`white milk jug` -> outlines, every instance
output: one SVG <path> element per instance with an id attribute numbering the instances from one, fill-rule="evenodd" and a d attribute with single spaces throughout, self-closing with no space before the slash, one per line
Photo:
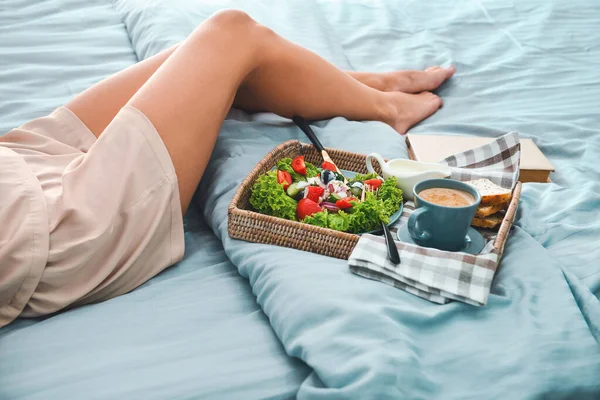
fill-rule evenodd
<path id="1" fill-rule="evenodd" d="M 451 176 L 451 168 L 440 164 L 419 162 L 406 159 L 395 159 L 385 162 L 382 156 L 376 153 L 372 153 L 366 156 L 366 164 L 367 170 L 371 173 L 376 173 L 372 164 L 373 159 L 377 160 L 381 167 L 384 180 L 394 175 L 397 180 L 397 187 L 403 191 L 403 198 L 406 200 L 413 200 L 414 196 L 413 189 L 416 184 L 424 180 L 435 178 L 445 178 Z"/>

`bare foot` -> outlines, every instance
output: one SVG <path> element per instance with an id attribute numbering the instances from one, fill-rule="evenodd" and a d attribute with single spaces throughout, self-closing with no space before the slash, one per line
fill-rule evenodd
<path id="1" fill-rule="evenodd" d="M 390 109 L 391 113 L 387 119 L 383 121 L 393 127 L 399 134 L 405 134 L 411 127 L 435 113 L 442 105 L 442 100 L 436 95 L 430 92 L 425 92 L 418 94 L 408 94 L 400 92 L 391 92 L 386 93 L 389 97 L 391 105 Z"/>
<path id="2" fill-rule="evenodd" d="M 423 71 L 410 70 L 381 73 L 353 72 L 349 74 L 364 84 L 381 91 L 398 91 L 406 93 L 419 93 L 425 91 L 431 91 L 437 89 L 444 81 L 452 76 L 456 70 L 454 66 L 443 68 L 438 66 L 430 67 Z"/>
<path id="3" fill-rule="evenodd" d="M 424 91 L 431 91 L 437 89 L 444 81 L 452 76 L 456 70 L 454 66 L 446 68 L 435 66 L 422 71 L 402 71 L 390 72 L 385 74 L 386 86 L 386 91 L 399 91 L 407 93 L 418 93 Z"/>

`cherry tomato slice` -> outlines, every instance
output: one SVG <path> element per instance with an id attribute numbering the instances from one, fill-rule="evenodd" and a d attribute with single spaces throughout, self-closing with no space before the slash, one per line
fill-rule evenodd
<path id="1" fill-rule="evenodd" d="M 343 210 L 346 209 L 353 207 L 351 201 L 356 200 L 353 198 L 346 198 L 338 200 L 337 200 L 335 204 L 337 207 Z"/>
<path id="2" fill-rule="evenodd" d="M 369 185 L 371 188 L 376 189 L 380 187 L 382 183 L 383 182 L 379 179 L 374 178 L 376 179 L 372 179 L 366 180 L 365 179 L 364 184 Z"/>
<path id="3" fill-rule="evenodd" d="M 291 165 L 293 170 L 297 173 L 302 175 L 306 175 L 306 167 L 304 159 L 304 156 L 299 156 L 295 158 L 292 161 Z"/>
<path id="4" fill-rule="evenodd" d="M 323 210 L 317 203 L 310 199 L 306 198 L 299 201 L 296 212 L 297 216 L 299 220 L 303 220 L 307 216 L 312 215 Z"/>
<path id="5" fill-rule="evenodd" d="M 285 190 L 290 186 L 292 182 L 292 178 L 290 174 L 286 171 L 284 171 L 278 170 L 277 175 L 277 180 L 279 184 L 283 184 L 283 189 Z"/>
<path id="6" fill-rule="evenodd" d="M 337 171 L 336 167 L 333 163 L 326 161 L 325 160 L 322 164 L 322 169 L 327 170 L 329 170 L 335 172 Z"/>
<path id="7" fill-rule="evenodd" d="M 317 203 L 318 203 L 319 199 L 324 193 L 324 188 L 317 186 L 308 186 L 306 189 L 307 193 L 306 198 L 310 199 Z"/>

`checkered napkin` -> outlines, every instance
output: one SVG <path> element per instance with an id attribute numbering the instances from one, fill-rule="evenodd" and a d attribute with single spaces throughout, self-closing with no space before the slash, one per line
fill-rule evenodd
<path id="1" fill-rule="evenodd" d="M 478 306 L 486 305 L 492 281 L 499 261 L 499 255 L 493 244 L 496 234 L 486 231 L 481 231 L 486 241 L 484 248 L 477 256 L 461 252 L 451 252 L 418 246 L 410 243 L 396 242 L 402 262 L 396 266 L 387 259 L 387 252 L 384 238 L 372 235 L 363 235 L 353 251 L 348 261 L 350 269 L 355 274 L 391 285 L 434 302 L 442 304 L 455 300 Z M 503 187 L 512 189 L 516 185 L 519 173 L 520 151 L 519 136 L 517 132 L 511 132 L 485 145 L 447 158 L 440 163 L 451 166 L 451 178 L 463 181 L 486 178 Z M 406 223 L 414 209 L 412 201 L 404 204 L 403 214 L 393 232 Z"/>

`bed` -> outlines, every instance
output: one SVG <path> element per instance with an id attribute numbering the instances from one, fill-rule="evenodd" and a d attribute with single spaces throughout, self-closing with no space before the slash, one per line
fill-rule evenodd
<path id="1" fill-rule="evenodd" d="M 215 152 L 186 219 L 186 259 L 131 293 L 101 304 L 83 307 L 40 320 L 20 320 L 0 330 L 0 399 L 97 398 L 159 399 L 192 398 L 431 399 L 508 398 L 600 398 L 600 117 L 597 107 L 600 96 L 600 6 L 586 0 L 474 1 L 293 0 L 287 2 L 227 0 L 92 0 L 5 1 L 0 9 L 0 132 L 4 132 L 25 121 L 48 112 L 93 82 L 184 39 L 196 25 L 220 8 L 239 8 L 284 36 L 312 50 L 344 69 L 379 71 L 454 63 L 459 72 L 438 91 L 445 101 L 443 109 L 410 131 L 414 133 L 495 136 L 513 130 L 535 141 L 556 167 L 551 184 L 524 184 L 519 213 L 486 307 L 478 308 L 459 303 L 436 305 L 391 287 L 352 275 L 343 261 L 294 250 L 237 241 L 227 236 L 227 206 L 247 172 L 274 146 L 288 139 L 304 139 L 290 121 L 267 114 L 249 115 L 233 111 L 222 128 Z M 316 123 L 315 130 L 325 145 L 365 153 L 376 151 L 388 157 L 408 157 L 404 140 L 385 124 L 334 119 Z"/>
<path id="2" fill-rule="evenodd" d="M 186 219 L 186 259 L 132 293 L 107 302 L 67 312 L 42 320 L 19 320 L 0 330 L 0 399 L 83 399 L 292 398 L 311 370 L 301 361 L 288 356 L 259 306 L 245 278 L 241 277 L 224 252 L 223 248 L 193 205 Z M 4 132 L 28 120 L 47 113 L 93 83 L 136 62 L 137 58 L 121 18 L 110 1 L 53 0 L 3 3 L 0 10 L 0 131 Z"/>

